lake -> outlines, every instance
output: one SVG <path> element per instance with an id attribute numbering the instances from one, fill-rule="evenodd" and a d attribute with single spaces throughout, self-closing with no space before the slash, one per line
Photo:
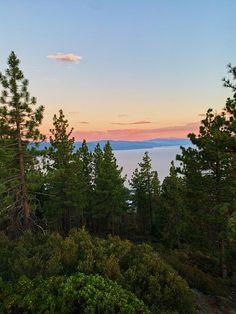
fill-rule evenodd
<path id="1" fill-rule="evenodd" d="M 127 174 L 127 180 L 130 180 L 132 174 L 135 169 L 140 161 L 141 161 L 144 154 L 147 150 L 152 161 L 153 170 L 157 171 L 159 176 L 161 183 L 165 177 L 169 174 L 169 170 L 171 161 L 174 160 L 176 165 L 180 164 L 175 160 L 176 154 L 181 153 L 180 146 L 172 146 L 170 147 L 160 147 L 148 149 L 123 150 L 118 151 L 114 151 L 115 156 L 117 160 L 118 165 L 123 167 L 123 174 Z"/>

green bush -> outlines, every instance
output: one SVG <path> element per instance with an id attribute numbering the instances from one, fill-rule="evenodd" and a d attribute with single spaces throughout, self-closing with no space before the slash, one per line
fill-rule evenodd
<path id="1" fill-rule="evenodd" d="M 145 303 L 149 305 L 153 312 L 160 311 L 161 313 L 168 310 L 175 311 L 179 313 L 192 313 L 192 300 L 190 291 L 185 281 L 165 262 L 156 254 L 155 254 L 150 246 L 146 244 L 142 244 L 134 246 L 126 257 L 127 259 L 124 264 L 124 268 L 123 272 L 124 276 L 124 286 L 128 289 L 132 291 L 138 296 L 142 296 Z"/>
<path id="2" fill-rule="evenodd" d="M 191 288 L 195 288 L 209 295 L 217 295 L 228 296 L 228 288 L 223 281 L 219 278 L 214 277 L 210 274 L 204 272 L 195 265 L 187 264 L 187 260 L 183 261 L 179 254 L 173 253 L 168 256 L 165 256 L 165 259 L 180 275 L 182 277 L 186 280 Z"/>
<path id="3" fill-rule="evenodd" d="M 0 306 L 1 313 L 59 313 L 63 314 L 78 313 L 85 313 L 89 314 L 96 313 L 112 314 L 121 313 L 125 314 L 128 313 L 150 313 L 148 309 L 143 302 L 130 292 L 124 290 L 116 283 L 105 279 L 98 275 L 86 275 L 81 273 L 77 273 L 69 277 L 62 276 L 58 277 L 50 277 L 46 279 L 37 279 L 31 280 L 26 277 L 21 277 L 17 283 L 13 284 L 7 284 L 1 283 L 0 295 L 0 299 L 5 301 Z"/>
<path id="4" fill-rule="evenodd" d="M 147 304 L 151 308 L 154 313 L 164 312 L 169 310 L 174 311 L 178 311 L 178 313 L 190 313 L 193 311 L 192 302 L 192 296 L 187 284 L 176 272 L 153 251 L 152 247 L 146 244 L 136 245 L 127 240 L 122 240 L 118 237 L 109 237 L 105 240 L 94 238 L 85 231 L 75 230 L 69 235 L 77 241 L 80 251 L 80 261 L 77 269 L 82 272 L 81 264 L 86 263 L 86 259 L 93 260 L 93 266 L 90 270 L 103 276 L 117 281 L 126 289 L 133 292 Z"/>
<path id="5" fill-rule="evenodd" d="M 176 311 L 179 313 L 192 313 L 192 297 L 191 292 L 186 282 L 148 245 L 136 245 L 127 240 L 122 240 L 118 237 L 108 237 L 108 239 L 102 239 L 94 237 L 84 230 L 72 230 L 69 236 L 64 238 L 57 234 L 41 235 L 37 235 L 27 232 L 16 241 L 9 241 L 8 247 L 12 247 L 6 253 L 7 258 L 3 259 L 3 264 L 0 264 L 0 275 L 6 280 L 10 279 L 15 280 L 24 275 L 31 279 L 41 276 L 44 278 L 51 276 L 71 275 L 76 272 L 88 274 L 98 274 L 105 278 L 115 281 L 125 289 L 135 293 L 138 298 L 142 299 L 154 313 L 161 313 L 171 311 Z M 4 248 L 6 243 L 6 238 L 3 243 Z M 0 240 L 0 251 L 2 249 Z"/>
<path id="6" fill-rule="evenodd" d="M 197 266 L 197 268 L 201 270 L 205 273 L 208 273 L 215 277 L 219 276 L 219 262 L 217 258 L 213 258 L 213 257 L 202 253 L 201 251 L 197 251 L 189 249 L 188 256 L 188 263 L 190 263 L 192 265 Z"/>

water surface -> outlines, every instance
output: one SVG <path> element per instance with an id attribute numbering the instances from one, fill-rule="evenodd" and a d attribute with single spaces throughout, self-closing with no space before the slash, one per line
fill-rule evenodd
<path id="1" fill-rule="evenodd" d="M 180 165 L 175 159 L 177 154 L 181 153 L 180 146 L 172 146 L 170 147 L 160 147 L 148 149 L 123 150 L 119 151 L 114 151 L 115 156 L 117 160 L 118 165 L 123 167 L 123 174 L 127 174 L 127 179 L 130 180 L 132 174 L 135 169 L 140 161 L 141 161 L 144 154 L 147 150 L 152 161 L 152 166 L 153 170 L 157 171 L 159 176 L 161 183 L 165 177 L 169 174 L 169 170 L 171 161 L 174 160 L 176 165 Z"/>

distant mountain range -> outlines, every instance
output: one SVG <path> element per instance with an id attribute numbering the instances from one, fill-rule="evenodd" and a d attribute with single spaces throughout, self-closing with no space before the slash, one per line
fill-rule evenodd
<path id="1" fill-rule="evenodd" d="M 141 141 L 115 141 L 111 140 L 109 141 L 111 145 L 113 150 L 123 150 L 144 149 L 148 149 L 158 147 L 182 146 L 190 146 L 191 144 L 190 140 L 185 138 L 158 138 L 156 139 L 147 140 Z M 87 142 L 88 147 L 90 151 L 93 151 L 98 142 L 100 145 L 102 149 L 107 142 L 107 140 L 101 140 L 99 141 L 95 141 Z M 39 144 L 39 149 L 43 149 L 50 146 L 50 142 L 43 142 Z M 76 150 L 80 148 L 82 143 L 83 142 L 77 141 L 76 140 L 75 145 Z"/>

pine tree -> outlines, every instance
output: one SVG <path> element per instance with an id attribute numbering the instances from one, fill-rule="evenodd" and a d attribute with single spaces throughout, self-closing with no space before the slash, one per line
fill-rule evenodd
<path id="1" fill-rule="evenodd" d="M 0 110 L 0 122 L 1 128 L 0 141 L 2 160 L 2 169 L 5 168 L 5 171 L 1 171 L 1 183 L 3 190 L 3 195 L 10 201 L 6 209 L 10 209 L 19 217 L 23 216 L 23 228 L 25 229 L 29 226 L 30 216 L 30 203 L 27 178 L 27 165 L 30 154 L 28 147 L 29 141 L 37 141 L 43 138 L 38 128 L 42 121 L 44 108 L 41 106 L 34 108 L 36 104 L 36 97 L 30 97 L 28 90 L 28 81 L 19 67 L 20 61 L 14 52 L 11 52 L 8 61 L 8 68 L 4 75 L 0 72 L 0 82 L 3 88 L 0 100 L 1 105 Z M 20 218 L 19 225 L 22 223 Z"/>
<path id="2" fill-rule="evenodd" d="M 66 120 L 62 110 L 59 111 L 59 116 L 55 115 L 54 114 L 53 121 L 54 128 L 49 131 L 51 132 L 50 141 L 51 145 L 46 155 L 48 160 L 46 192 L 50 196 L 45 207 L 47 206 L 47 217 L 55 226 L 59 225 L 59 230 L 66 234 L 67 234 L 71 227 L 72 212 L 76 207 L 76 196 L 75 173 L 74 150 L 74 138 L 71 137 L 73 129 L 67 130 L 69 126 L 68 121 Z"/>
<path id="3" fill-rule="evenodd" d="M 193 246 L 198 249 L 202 249 L 207 250 L 212 246 L 212 239 L 214 236 L 210 233 L 211 227 L 211 222 L 210 213 L 208 209 L 211 204 L 209 197 L 208 188 L 209 186 L 208 177 L 204 176 L 201 165 L 201 159 L 199 155 L 199 151 L 193 147 L 184 148 L 186 147 L 181 147 L 182 151 L 182 155 L 177 155 L 177 159 L 181 162 L 178 171 L 183 177 L 185 184 L 186 188 L 185 199 L 185 204 L 187 209 L 188 215 L 188 222 L 186 228 L 186 240 Z M 196 231 L 192 232 L 193 228 Z"/>
<path id="4" fill-rule="evenodd" d="M 152 199 L 153 217 L 153 221 L 152 232 L 157 235 L 159 231 L 159 227 L 158 214 L 160 209 L 161 203 L 160 204 L 161 198 L 161 186 L 157 171 L 153 171 L 152 181 L 151 185 L 152 189 Z"/>
<path id="5" fill-rule="evenodd" d="M 94 180 L 94 217 L 96 221 L 97 229 L 115 234 L 119 229 L 123 216 L 125 212 L 127 195 L 125 187 L 124 188 L 125 177 L 122 177 L 122 168 L 118 167 L 116 160 L 109 142 L 105 145 L 103 154 L 102 155 L 99 146 L 96 147 L 94 155 L 94 163 L 95 167 Z"/>
<path id="6" fill-rule="evenodd" d="M 78 160 L 80 163 L 80 171 L 78 171 L 78 184 L 80 187 L 80 191 L 77 192 L 83 194 L 83 199 L 84 207 L 82 211 L 82 225 L 86 225 L 91 231 L 93 229 L 93 225 L 92 204 L 92 155 L 88 148 L 87 144 L 85 140 L 83 140 L 82 144 L 78 152 Z"/>
<path id="7" fill-rule="evenodd" d="M 193 216 L 202 221 L 202 225 L 205 225 L 205 233 L 206 231 L 205 242 L 209 242 L 208 246 L 213 252 L 218 246 L 219 256 L 219 262 L 222 276 L 226 277 L 226 261 L 225 261 L 227 242 L 227 229 L 228 221 L 235 211 L 236 197 L 236 182 L 235 178 L 236 160 L 235 154 L 236 150 L 235 122 L 236 112 L 236 87 L 228 80 L 224 80 L 225 86 L 230 87 L 233 91 L 233 98 L 228 98 L 225 107 L 221 113 L 214 113 L 212 109 L 207 110 L 205 119 L 202 120 L 198 136 L 193 133 L 189 134 L 192 143 L 196 145 L 196 149 L 182 149 L 182 155 L 177 158 L 183 162 L 182 172 L 185 176 L 188 191 L 192 198 L 192 202 L 200 196 L 203 196 L 205 201 L 198 205 Z M 230 66 L 230 71 L 235 77 L 236 70 Z M 192 173 L 195 166 L 196 172 L 195 177 Z M 205 215 L 202 210 L 204 208 Z"/>
<path id="8" fill-rule="evenodd" d="M 103 152 L 101 148 L 99 143 L 98 142 L 95 148 L 92 156 L 93 162 L 93 171 L 92 180 L 95 185 L 96 183 L 96 181 L 99 175 L 101 170 L 101 166 L 103 158 Z"/>
<path id="9" fill-rule="evenodd" d="M 159 226 L 161 233 L 162 239 L 166 246 L 168 246 L 172 248 L 179 247 L 181 242 L 184 237 L 185 228 L 186 224 L 186 210 L 184 202 L 185 185 L 184 184 L 183 179 L 178 177 L 176 169 L 172 160 L 169 176 L 168 175 L 164 180 L 162 184 L 161 191 L 161 209 L 159 213 L 159 219 L 160 223 Z"/>
<path id="10" fill-rule="evenodd" d="M 92 217 L 93 224 L 92 225 L 92 231 L 97 232 L 99 231 L 99 219 L 97 214 L 98 208 L 98 199 L 97 201 L 98 192 L 97 185 L 99 185 L 99 180 L 101 176 L 101 167 L 103 159 L 103 152 L 101 148 L 99 143 L 98 142 L 92 154 L 92 176 L 91 174 L 92 182 L 91 205 Z"/>
<path id="11" fill-rule="evenodd" d="M 231 195 L 232 195 L 230 204 L 229 209 L 227 225 L 227 238 L 229 242 L 229 248 L 227 254 L 230 258 L 232 262 L 231 266 L 234 267 L 234 262 L 236 258 L 236 84 L 234 84 L 228 79 L 223 79 L 224 85 L 225 87 L 230 88 L 233 94 L 231 98 L 227 98 L 226 105 L 224 109 L 224 112 L 226 116 L 225 126 L 225 130 L 227 133 L 227 137 L 225 150 L 233 155 L 232 169 L 230 174 L 232 186 L 231 187 Z M 232 76 L 234 81 L 236 78 L 236 68 L 229 64 L 228 66 L 229 72 Z"/>
<path id="12" fill-rule="evenodd" d="M 159 181 L 158 178 L 157 173 L 152 171 L 151 160 L 147 152 L 145 153 L 142 160 L 139 164 L 139 168 L 136 168 L 132 176 L 130 184 L 133 191 L 133 203 L 136 208 L 137 212 L 137 219 L 138 227 L 141 232 L 145 232 L 150 233 L 154 226 L 154 209 L 157 203 L 154 203 L 155 198 L 158 198 Z"/>
<path id="13" fill-rule="evenodd" d="M 228 78 L 226 81 L 225 77 L 223 80 L 224 84 L 224 86 L 231 89 L 233 93 L 232 97 L 227 98 L 226 105 L 223 112 L 222 111 L 222 115 L 224 115 L 225 121 L 225 129 L 224 127 L 225 135 L 225 151 L 232 153 L 233 157 L 233 171 L 231 172 L 231 176 L 236 177 L 236 84 L 234 85 Z M 229 71 L 228 72 L 232 75 L 234 80 L 236 79 L 236 67 L 232 67 L 230 63 L 228 66 Z"/>

